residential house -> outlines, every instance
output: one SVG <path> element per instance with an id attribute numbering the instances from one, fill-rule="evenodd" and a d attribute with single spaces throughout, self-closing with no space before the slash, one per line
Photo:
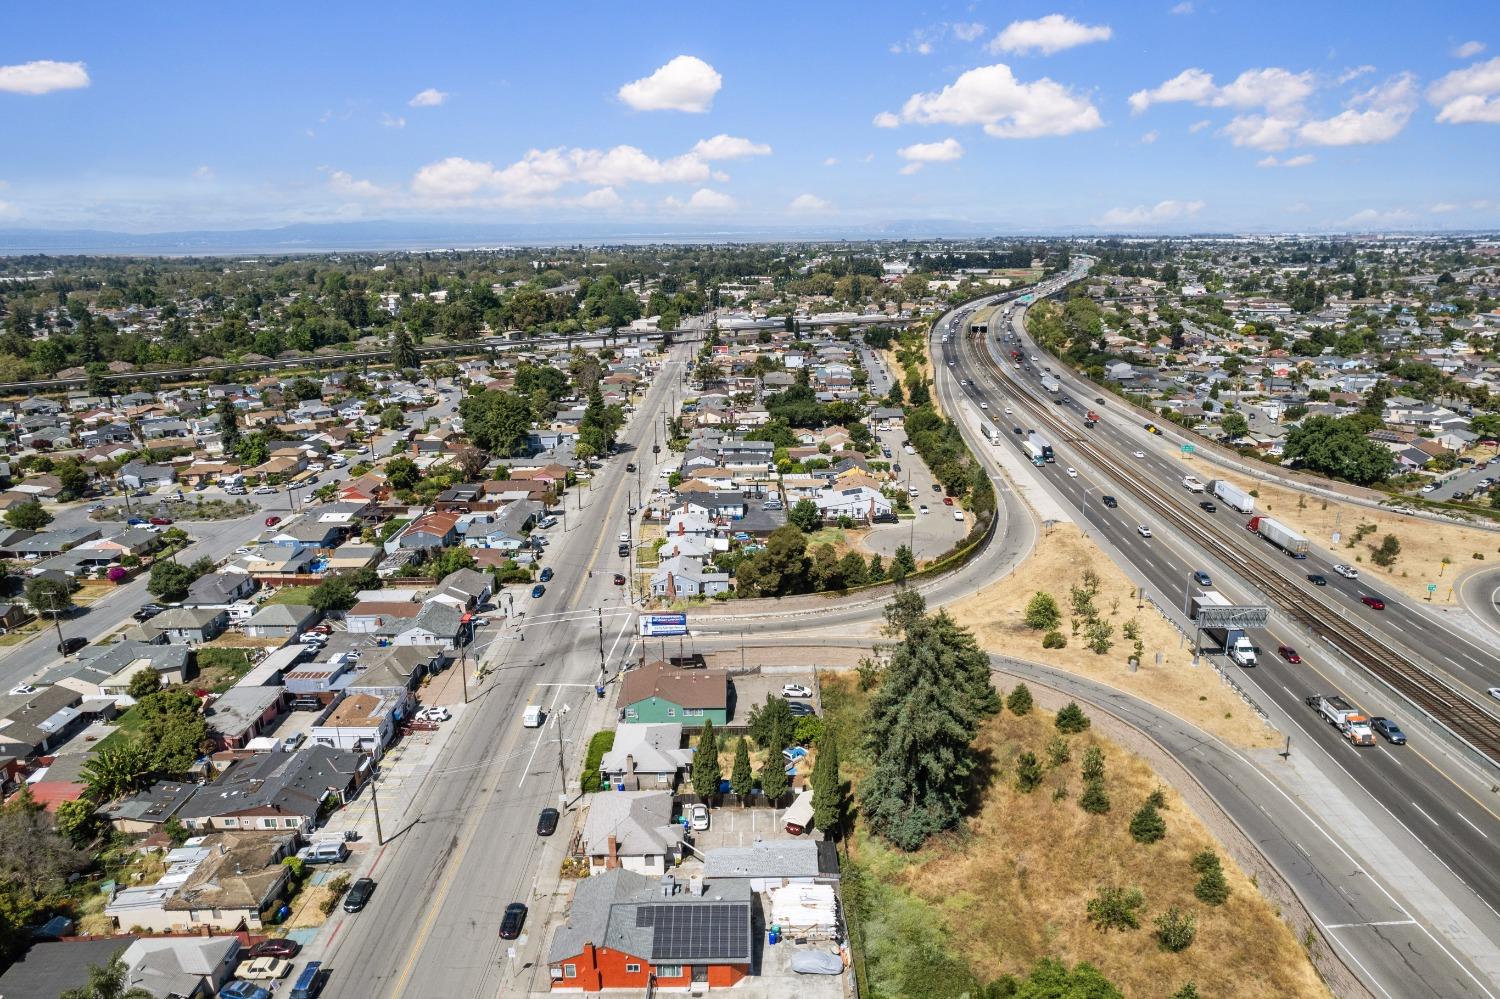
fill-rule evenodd
<path id="1" fill-rule="evenodd" d="M 459 569 L 449 574 L 440 581 L 437 589 L 429 599 L 449 603 L 465 611 L 472 611 L 485 604 L 491 595 L 493 576 L 473 569 Z"/>
<path id="2" fill-rule="evenodd" d="M 760 893 L 790 885 L 829 884 L 839 880 L 839 863 L 835 844 L 828 840 L 807 840 L 770 839 L 757 841 L 745 846 L 728 846 L 708 849 L 704 855 L 703 875 L 710 882 L 722 882 L 730 879 L 746 881 L 752 893 Z"/>
<path id="3" fill-rule="evenodd" d="M 174 468 L 168 465 L 152 464 L 141 461 L 130 461 L 120 468 L 118 476 L 123 485 L 131 489 L 150 489 L 165 485 L 169 485 L 176 481 L 176 473 Z"/>
<path id="4" fill-rule="evenodd" d="M 378 759 L 394 737 L 396 726 L 410 705 L 410 695 L 404 691 L 395 696 L 364 693 L 350 693 L 340 700 L 329 715 L 310 729 L 311 744 L 371 754 Z"/>
<path id="5" fill-rule="evenodd" d="M 0 997 L 7 999 L 54 999 L 71 990 L 87 988 L 92 965 L 104 966 L 138 938 L 131 935 L 91 937 L 33 943 L 0 977 Z"/>
<path id="6" fill-rule="evenodd" d="M 663 559 L 651 577 L 650 586 L 652 595 L 660 599 L 672 600 L 684 597 L 710 597 L 717 594 L 730 592 L 733 588 L 733 577 L 728 573 L 719 571 L 699 558 L 685 555 L 678 555 L 670 558 Z"/>
<path id="7" fill-rule="evenodd" d="M 275 907 L 290 885 L 291 871 L 281 860 L 296 853 L 297 833 L 290 831 L 226 831 L 195 837 L 166 854 L 167 873 L 155 884 L 117 889 L 104 911 L 121 926 L 161 933 L 201 932 L 205 927 L 227 933 L 243 928 L 253 931 L 264 929 L 261 913 Z"/>
<path id="8" fill-rule="evenodd" d="M 26 696 L 21 703 L 0 713 L 0 754 L 25 758 L 45 754 L 64 743 L 88 724 L 89 714 L 83 708 L 83 694 L 62 686 L 46 686 Z"/>
<path id="9" fill-rule="evenodd" d="M 678 862 L 684 851 L 685 828 L 672 820 L 673 794 L 665 790 L 614 792 L 596 795 L 591 802 L 581 835 L 581 849 L 588 858 L 590 875 L 597 875 L 620 868 L 648 875 L 661 875 Z"/>
<path id="10" fill-rule="evenodd" d="M 137 938 L 121 953 L 121 960 L 127 969 L 125 988 L 139 988 L 159 999 L 209 999 L 231 978 L 242 955 L 239 937 L 231 936 Z"/>
<path id="11" fill-rule="evenodd" d="M 449 651 L 457 650 L 468 627 L 463 621 L 464 613 L 451 604 L 440 602 L 423 603 L 416 616 L 407 621 L 398 620 L 390 621 L 376 629 L 376 634 L 387 636 L 398 646 L 436 646 Z"/>
<path id="12" fill-rule="evenodd" d="M 344 615 L 349 634 L 373 634 L 397 621 L 407 622 L 415 618 L 424 604 L 414 599 L 397 600 L 387 599 L 362 599 Z"/>
<path id="13" fill-rule="evenodd" d="M 459 537 L 456 528 L 459 517 L 457 513 L 432 513 L 417 519 L 402 534 L 400 544 L 401 548 L 418 549 L 433 549 L 453 546 Z"/>
<path id="14" fill-rule="evenodd" d="M 744 880 L 705 881 L 699 891 L 628 870 L 614 869 L 577 885 L 566 922 L 554 934 L 547 956 L 553 990 L 592 992 L 627 989 L 636 994 L 661 989 L 700 991 L 733 987 L 751 973 L 755 943 L 751 893 Z"/>
<path id="15" fill-rule="evenodd" d="M 217 780 L 200 788 L 179 812 L 180 821 L 191 830 L 233 829 L 291 829 L 306 833 L 312 831 L 322 808 L 347 802 L 368 777 L 369 761 L 360 754 L 324 746 L 310 746 L 291 753 L 260 753 L 234 760 Z"/>
<path id="16" fill-rule="evenodd" d="M 300 604 L 276 604 L 268 603 L 263 605 L 244 623 L 244 631 L 247 636 L 257 638 L 274 638 L 287 640 L 295 638 L 317 623 L 321 614 L 311 606 Z"/>
<path id="17" fill-rule="evenodd" d="M 149 787 L 111 802 L 99 810 L 99 814 L 108 820 L 116 831 L 132 835 L 148 835 L 155 832 L 176 815 L 198 790 L 199 785 L 173 781 L 156 781 Z"/>
<path id="18" fill-rule="evenodd" d="M 674 790 L 691 766 L 694 750 L 682 746 L 682 725 L 678 723 L 660 724 L 635 724 L 623 723 L 617 726 L 613 746 L 601 759 L 600 772 L 604 781 L 616 790 Z"/>
<path id="19" fill-rule="evenodd" d="M 214 639 L 228 627 L 228 613 L 221 608 L 203 607 L 179 607 L 168 609 L 146 623 L 145 628 L 148 632 L 167 636 L 169 641 L 185 644 L 200 644 Z"/>
<path id="20" fill-rule="evenodd" d="M 258 589 L 259 583 L 248 573 L 218 571 L 201 576 L 191 584 L 182 605 L 189 607 L 227 608 L 231 604 L 246 599 Z"/>
<path id="21" fill-rule="evenodd" d="M 621 717 L 623 721 L 652 723 L 679 722 L 692 726 L 700 726 L 705 718 L 720 726 L 727 723 L 730 711 L 731 686 L 726 670 L 681 669 L 659 660 L 625 674 L 620 693 Z"/>
<path id="22" fill-rule="evenodd" d="M 220 748 L 239 748 L 273 728 L 283 712 L 283 692 L 279 687 L 236 685 L 215 698 L 204 710 L 209 736 Z"/>

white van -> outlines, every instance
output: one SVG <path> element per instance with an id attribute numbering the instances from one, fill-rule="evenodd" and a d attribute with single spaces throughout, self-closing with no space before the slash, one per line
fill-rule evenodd
<path id="1" fill-rule="evenodd" d="M 557 518 L 548 514 L 538 522 L 538 527 L 542 529 L 549 529 L 556 526 L 558 522 Z"/>
<path id="2" fill-rule="evenodd" d="M 529 728 L 538 728 L 542 726 L 545 717 L 543 709 L 537 705 L 528 705 L 525 710 L 523 717 L 523 726 Z"/>

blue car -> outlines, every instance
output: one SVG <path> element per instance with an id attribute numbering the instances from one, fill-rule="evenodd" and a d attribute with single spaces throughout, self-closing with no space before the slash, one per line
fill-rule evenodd
<path id="1" fill-rule="evenodd" d="M 1211 578 L 1207 573 L 1201 570 L 1198 570 L 1193 573 L 1193 580 L 1200 586 L 1209 587 L 1213 586 Z"/>
<path id="2" fill-rule="evenodd" d="M 133 517 L 127 520 L 127 526 L 141 526 L 146 525 L 150 522 L 145 518 Z"/>
<path id="3" fill-rule="evenodd" d="M 1371 719 L 1371 726 L 1373 730 L 1382 736 L 1390 743 L 1394 745 L 1405 745 L 1407 741 L 1405 734 L 1393 720 L 1378 716 Z"/>
<path id="4" fill-rule="evenodd" d="M 531 589 L 531 596 L 533 599 L 537 599 L 543 596 L 545 592 L 545 586 L 539 583 Z"/>
<path id="5" fill-rule="evenodd" d="M 225 985 L 219 992 L 220 999 L 272 999 L 271 993 L 266 989 L 250 981 L 236 979 Z"/>
<path id="6" fill-rule="evenodd" d="M 550 567 L 546 567 L 541 572 L 539 578 L 543 583 L 551 581 L 553 577 L 553 569 Z"/>

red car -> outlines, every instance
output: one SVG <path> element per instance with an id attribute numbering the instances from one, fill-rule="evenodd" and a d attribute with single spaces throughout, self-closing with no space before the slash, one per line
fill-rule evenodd
<path id="1" fill-rule="evenodd" d="M 945 496 L 943 501 L 945 506 L 953 506 L 953 498 L 949 496 Z"/>
<path id="2" fill-rule="evenodd" d="M 161 517 L 152 517 L 148 519 L 150 524 L 158 526 L 166 526 L 170 525 L 174 522 L 171 518 Z"/>
<path id="3" fill-rule="evenodd" d="M 626 579 L 623 573 L 615 573 L 613 581 L 615 585 L 621 586 L 625 585 Z"/>
<path id="4" fill-rule="evenodd" d="M 1382 598 L 1372 595 L 1366 595 L 1361 597 L 1362 603 L 1374 610 L 1385 610 L 1385 604 Z"/>
<path id="5" fill-rule="evenodd" d="M 269 957 L 288 959 L 295 957 L 300 950 L 300 946 L 297 941 L 287 938 L 267 938 L 251 947 L 248 954 L 249 958 L 254 959 Z"/>
<path id="6" fill-rule="evenodd" d="M 1286 662 L 1294 664 L 1300 664 L 1302 660 L 1300 656 L 1294 648 L 1286 645 L 1281 645 L 1278 649 L 1278 653 Z"/>
<path id="7" fill-rule="evenodd" d="M 265 521 L 265 526 L 269 527 L 273 527 L 280 523 L 281 519 L 279 516 L 268 516 Z"/>

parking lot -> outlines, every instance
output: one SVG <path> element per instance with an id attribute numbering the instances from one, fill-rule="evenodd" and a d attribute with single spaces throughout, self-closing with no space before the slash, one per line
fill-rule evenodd
<path id="1" fill-rule="evenodd" d="M 733 679 L 735 698 L 734 712 L 730 722 L 736 725 L 747 724 L 751 710 L 757 706 L 765 703 L 768 697 L 781 698 L 784 684 L 798 684 L 814 690 L 814 696 L 809 698 L 788 698 L 789 701 L 799 701 L 820 711 L 814 676 L 812 670 L 789 672 L 774 672 L 736 675 Z M 716 666 L 729 666 L 732 662 L 717 662 Z"/>
<path id="2" fill-rule="evenodd" d="M 962 521 L 954 520 L 954 511 L 962 511 L 961 506 L 944 506 L 941 487 L 935 490 L 936 481 L 918 453 L 904 451 L 900 443 L 906 439 L 905 430 L 898 429 L 878 432 L 879 444 L 892 452 L 891 461 L 901 466 L 897 481 L 902 489 L 916 488 L 918 496 L 909 498 L 915 519 L 903 518 L 900 523 L 876 525 L 866 536 L 863 543 L 867 549 L 888 558 L 902 545 L 911 545 L 919 562 L 934 559 L 950 549 L 968 533 L 972 521 L 966 513 Z M 927 514 L 919 512 L 922 505 L 927 507 Z"/>

